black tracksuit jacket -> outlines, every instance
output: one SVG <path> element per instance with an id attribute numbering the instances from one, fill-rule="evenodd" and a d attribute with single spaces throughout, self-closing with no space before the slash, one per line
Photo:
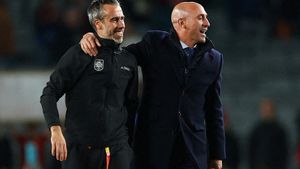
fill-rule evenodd
<path id="1" fill-rule="evenodd" d="M 126 123 L 128 115 L 134 115 L 137 107 L 137 85 L 138 81 L 137 70 L 137 64 L 134 56 L 125 50 L 120 48 L 118 44 L 111 40 L 103 39 L 99 38 L 101 43 L 100 52 L 97 57 L 91 57 L 82 52 L 78 44 L 72 47 L 62 56 L 43 91 L 40 102 L 42 106 L 45 119 L 49 128 L 54 125 L 60 125 L 58 109 L 57 108 L 57 101 L 66 93 L 65 100 L 67 110 L 65 120 L 65 134 L 67 143 L 72 143 L 99 147 L 110 146 L 128 140 L 128 130 Z M 131 132 L 133 129 L 133 121 L 128 122 Z"/>

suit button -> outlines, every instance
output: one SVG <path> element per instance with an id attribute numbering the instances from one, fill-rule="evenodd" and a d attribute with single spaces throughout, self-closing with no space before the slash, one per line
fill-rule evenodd
<path id="1" fill-rule="evenodd" d="M 92 148 L 92 146 L 87 146 L 87 147 L 90 151 Z"/>

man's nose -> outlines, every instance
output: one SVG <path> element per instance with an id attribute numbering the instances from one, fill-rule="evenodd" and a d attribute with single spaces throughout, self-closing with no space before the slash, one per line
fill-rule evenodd
<path id="1" fill-rule="evenodd" d="M 210 23 L 208 19 L 209 18 L 205 18 L 204 23 L 205 26 L 209 27 L 210 25 Z"/>
<path id="2" fill-rule="evenodd" d="M 124 28 L 125 27 L 125 23 L 124 20 L 119 20 L 118 25 L 119 28 Z"/>

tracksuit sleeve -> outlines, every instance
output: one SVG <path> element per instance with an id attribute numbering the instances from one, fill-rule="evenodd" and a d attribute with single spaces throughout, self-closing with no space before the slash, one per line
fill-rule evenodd
<path id="1" fill-rule="evenodd" d="M 88 64 L 90 63 L 91 59 L 90 57 L 86 55 L 78 49 L 80 45 L 75 45 L 68 50 L 61 58 L 57 64 L 55 70 L 50 76 L 50 80 L 46 84 L 41 95 L 40 100 L 45 120 L 49 128 L 54 125 L 60 125 L 59 115 L 57 107 L 57 101 L 67 92 L 72 89 L 74 85 L 79 78 L 81 74 L 85 69 Z"/>
<path id="2" fill-rule="evenodd" d="M 137 65 L 135 65 L 132 79 L 130 81 L 126 90 L 125 99 L 125 105 L 127 109 L 128 115 L 127 123 L 129 138 L 129 143 L 131 144 L 133 140 L 135 121 L 137 109 L 139 104 L 138 99 L 138 70 Z"/>

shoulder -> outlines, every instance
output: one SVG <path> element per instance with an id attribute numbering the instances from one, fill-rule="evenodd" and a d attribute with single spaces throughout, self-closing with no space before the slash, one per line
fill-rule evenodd
<path id="1" fill-rule="evenodd" d="M 135 60 L 135 56 L 125 48 L 121 48 L 121 50 L 120 50 L 122 55 L 127 58 L 131 60 Z"/>
<path id="2" fill-rule="evenodd" d="M 211 50 L 210 48 L 209 54 L 216 57 L 221 57 L 222 59 L 223 55 L 221 52 L 214 48 L 212 48 Z"/>
<path id="3" fill-rule="evenodd" d="M 79 64 L 83 64 L 87 63 L 91 61 L 92 57 L 91 57 L 83 52 L 81 49 L 79 44 L 74 44 L 76 45 L 71 46 L 64 54 L 61 58 L 58 63 L 58 65 L 67 65 L 76 63 Z"/>
<path id="4" fill-rule="evenodd" d="M 221 52 L 214 48 L 212 48 L 207 52 L 208 56 L 210 56 L 215 62 L 216 60 L 216 64 L 217 63 L 223 64 L 224 60 L 223 55 Z"/>
<path id="5" fill-rule="evenodd" d="M 147 31 L 145 35 L 144 34 L 143 38 L 155 40 L 161 40 L 165 38 L 170 36 L 170 33 L 165 31 L 157 30 L 151 30 Z"/>
<path id="6" fill-rule="evenodd" d="M 76 44 L 72 46 L 68 49 L 67 53 L 73 54 L 76 55 L 81 55 L 88 56 L 90 55 L 85 54 L 82 49 L 81 50 L 80 44 Z"/>
<path id="7" fill-rule="evenodd" d="M 72 59 L 76 58 L 85 59 L 83 58 L 87 59 L 91 59 L 92 57 L 87 54 L 84 53 L 79 44 L 76 44 L 72 46 L 66 51 L 65 55 L 69 55 L 67 56 L 74 58 Z"/>
<path id="8" fill-rule="evenodd" d="M 121 51 L 122 58 L 123 57 L 129 62 L 132 64 L 137 65 L 136 57 L 130 52 L 127 50 L 125 49 L 127 48 L 122 48 Z"/>

